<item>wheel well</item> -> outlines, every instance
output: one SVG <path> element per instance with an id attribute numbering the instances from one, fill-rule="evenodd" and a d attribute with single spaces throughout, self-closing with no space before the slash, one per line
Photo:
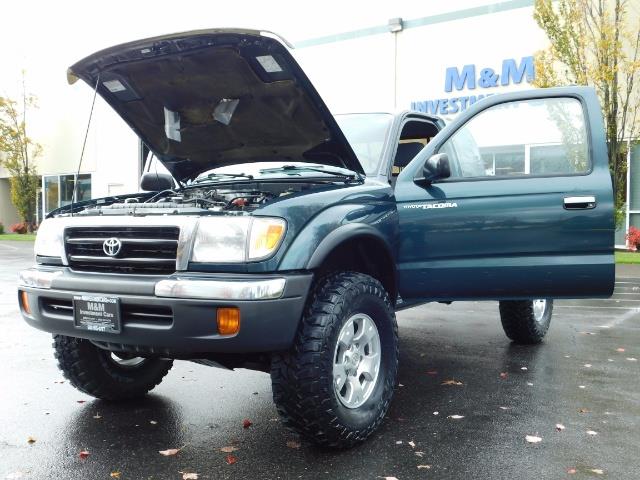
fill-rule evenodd
<path id="1" fill-rule="evenodd" d="M 389 295 L 391 301 L 395 306 L 397 293 L 395 262 L 386 245 L 380 240 L 372 236 L 357 236 L 341 243 L 332 250 L 324 259 L 316 271 L 318 278 L 330 273 L 338 271 L 354 271 L 366 274 L 380 281 Z"/>

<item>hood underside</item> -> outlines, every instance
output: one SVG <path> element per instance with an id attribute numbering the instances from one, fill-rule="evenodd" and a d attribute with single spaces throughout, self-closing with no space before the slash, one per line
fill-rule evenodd
<path id="1" fill-rule="evenodd" d="M 224 30 L 208 30 L 153 38 L 129 43 L 103 50 L 80 61 L 69 69 L 69 78 L 78 77 L 97 89 L 99 93 L 131 127 L 178 181 L 188 180 L 207 170 L 225 165 L 263 161 L 304 161 L 342 167 L 362 173 L 362 168 L 350 146 L 320 96 L 292 56 L 280 42 L 254 31 Z"/>

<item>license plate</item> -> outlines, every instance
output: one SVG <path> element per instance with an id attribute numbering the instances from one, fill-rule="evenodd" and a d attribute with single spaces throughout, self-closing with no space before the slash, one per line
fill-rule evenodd
<path id="1" fill-rule="evenodd" d="M 74 318 L 75 327 L 80 329 L 108 333 L 120 333 L 121 329 L 120 312 L 120 301 L 118 297 L 98 296 L 91 296 L 84 295 L 80 296 L 74 296 L 73 302 Z"/>

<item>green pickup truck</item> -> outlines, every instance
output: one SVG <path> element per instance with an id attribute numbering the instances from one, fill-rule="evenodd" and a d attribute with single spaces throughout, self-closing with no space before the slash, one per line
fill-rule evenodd
<path id="1" fill-rule="evenodd" d="M 112 402 L 143 396 L 164 378 L 176 358 L 224 368 L 250 368 L 271 373 L 274 401 L 286 424 L 318 444 L 344 448 L 363 441 L 382 423 L 392 398 L 398 375 L 398 333 L 395 311 L 425 303 L 496 299 L 506 335 L 517 343 L 539 343 L 549 328 L 554 298 L 609 297 L 614 285 L 612 189 L 600 108 L 594 90 L 582 87 L 533 90 L 491 96 L 473 105 L 446 126 L 441 119 L 416 112 L 332 115 L 285 45 L 276 36 L 248 30 L 207 30 L 147 39 L 106 49 L 81 60 L 69 69 L 69 81 L 84 80 L 124 119 L 150 151 L 152 167 L 142 175 L 140 192 L 73 203 L 49 213 L 38 229 L 34 267 L 20 273 L 18 295 L 22 315 L 29 325 L 53 334 L 55 354 L 63 373 L 78 390 Z"/>

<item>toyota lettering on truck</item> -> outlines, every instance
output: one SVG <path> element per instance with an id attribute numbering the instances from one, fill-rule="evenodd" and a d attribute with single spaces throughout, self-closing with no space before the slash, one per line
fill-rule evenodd
<path id="1" fill-rule="evenodd" d="M 521 345 L 541 342 L 550 326 L 555 298 L 610 297 L 614 283 L 612 192 L 600 107 L 592 88 L 567 87 L 493 95 L 469 106 L 447 125 L 437 116 L 414 111 L 333 115 L 281 40 L 254 30 L 199 30 L 136 41 L 101 50 L 69 67 L 69 80 L 83 80 L 119 114 L 151 152 L 138 192 L 75 202 L 50 212 L 40 226 L 35 246 L 35 265 L 19 274 L 18 303 L 27 324 L 52 334 L 59 367 L 75 389 L 112 402 L 143 396 L 161 382 L 176 358 L 227 369 L 249 368 L 270 373 L 277 410 L 287 425 L 318 445 L 342 448 L 361 443 L 383 423 L 398 382 L 399 348 L 396 311 L 425 303 L 464 300 L 498 300 L 500 320 L 508 337 Z"/>

